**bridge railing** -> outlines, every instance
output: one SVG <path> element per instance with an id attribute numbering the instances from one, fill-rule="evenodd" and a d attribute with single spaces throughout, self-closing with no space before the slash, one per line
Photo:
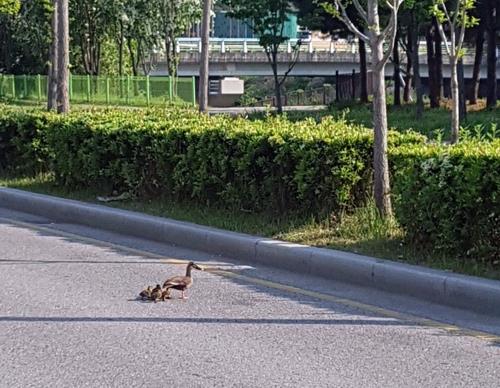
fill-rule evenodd
<path id="1" fill-rule="evenodd" d="M 297 46 L 299 40 L 293 39 L 280 46 L 279 51 L 282 61 L 288 61 L 296 46 L 300 53 L 299 61 L 327 62 L 338 61 L 358 61 L 359 55 L 358 44 L 354 41 L 350 42 L 345 40 L 313 40 L 303 41 Z M 263 62 L 267 59 L 264 50 L 259 44 L 259 39 L 221 38 L 210 38 L 209 47 L 211 54 L 211 61 L 219 62 L 238 61 L 246 62 L 251 61 Z M 178 38 L 177 43 L 177 50 L 181 55 L 181 61 L 190 62 L 199 61 L 199 53 L 201 53 L 201 38 Z M 473 46 L 465 46 L 464 51 L 464 63 L 469 64 L 473 63 L 475 50 Z M 425 42 L 421 42 L 419 46 L 419 55 L 422 64 L 427 62 L 427 48 Z M 400 53 L 401 62 L 406 64 L 406 53 L 401 48 Z M 443 64 L 449 64 L 448 57 L 443 45 Z M 166 61 L 162 52 L 156 60 L 160 62 Z M 369 47 L 367 47 L 368 60 L 371 54 Z"/>

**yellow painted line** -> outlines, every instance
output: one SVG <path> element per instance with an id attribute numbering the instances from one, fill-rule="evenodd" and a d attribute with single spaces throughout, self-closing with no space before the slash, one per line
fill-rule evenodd
<path id="1" fill-rule="evenodd" d="M 468 336 L 487 341 L 500 341 L 500 336 L 475 330 L 463 328 L 454 325 L 391 310 L 348 299 L 301 288 L 254 277 L 243 275 L 227 270 L 222 270 L 217 267 L 210 268 L 207 264 L 204 268 L 207 272 L 224 277 L 236 279 L 252 284 L 289 293 L 305 296 L 320 300 L 334 303 L 376 314 L 388 318 L 414 323 L 420 326 L 429 327 L 442 330 L 453 335 L 459 335 Z M 100 240 L 30 223 L 8 219 L 0 217 L 0 220 L 22 227 L 32 230 L 46 232 L 53 235 L 73 239 L 106 248 L 112 248 L 121 251 L 151 258 L 160 259 L 162 263 L 173 265 L 185 265 L 188 260 L 170 258 L 166 256 L 110 242 Z"/>

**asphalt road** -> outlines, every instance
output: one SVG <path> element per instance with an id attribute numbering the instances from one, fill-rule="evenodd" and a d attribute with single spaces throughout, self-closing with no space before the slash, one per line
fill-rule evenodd
<path id="1" fill-rule="evenodd" d="M 249 267 L 235 261 L 73 225 L 52 223 L 50 220 L 0 209 L 0 387 L 7 387 L 250 387 L 495 387 L 500 385 L 500 321 L 483 316 L 423 303 L 415 300 L 261 267 Z M 194 272 L 194 285 L 187 300 L 175 299 L 156 304 L 134 300 L 142 287 L 184 272 L 183 260 L 195 260 L 209 271 Z"/>

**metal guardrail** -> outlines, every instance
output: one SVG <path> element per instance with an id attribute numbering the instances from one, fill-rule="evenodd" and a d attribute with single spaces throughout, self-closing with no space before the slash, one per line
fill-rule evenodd
<path id="1" fill-rule="evenodd" d="M 332 54 L 323 52 L 318 52 L 308 53 L 300 52 L 298 56 L 297 62 L 302 63 L 359 63 L 359 55 L 345 52 L 337 52 Z M 246 53 L 240 52 L 227 52 L 225 53 L 215 52 L 210 53 L 210 62 L 217 63 L 268 63 L 268 56 L 263 52 L 250 52 Z M 200 62 L 200 53 L 196 52 L 180 52 L 180 62 L 188 64 L 196 64 Z M 294 61 L 294 53 L 278 53 L 278 62 L 286 63 Z M 466 55 L 464 58 L 464 64 L 469 65 L 474 63 L 474 55 Z M 420 64 L 427 64 L 427 55 L 420 53 L 419 58 Z M 400 64 L 407 64 L 406 55 L 401 56 Z M 449 65 L 449 58 L 443 55 L 443 65 Z M 155 63 L 161 63 L 165 60 L 160 57 Z M 370 56 L 368 56 L 368 63 L 370 63 Z M 484 57 L 483 64 L 486 61 L 486 57 Z"/>

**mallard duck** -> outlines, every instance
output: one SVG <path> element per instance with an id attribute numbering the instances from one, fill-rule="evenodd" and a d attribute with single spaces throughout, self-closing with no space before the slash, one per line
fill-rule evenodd
<path id="1" fill-rule="evenodd" d="M 171 298 L 170 293 L 171 293 L 170 289 L 167 288 L 163 288 L 162 291 L 162 295 L 161 300 L 164 301 Z"/>
<path id="2" fill-rule="evenodd" d="M 178 290 L 182 292 L 181 298 L 186 300 L 185 291 L 192 286 L 193 280 L 191 276 L 191 271 L 193 267 L 198 270 L 202 270 L 204 269 L 193 262 L 189 262 L 186 269 L 186 276 L 176 276 L 168 279 L 163 283 L 163 288 L 170 292 L 170 289 L 174 289 Z"/>
<path id="3" fill-rule="evenodd" d="M 162 300 L 163 292 L 164 291 L 160 285 L 158 283 L 155 288 L 152 290 L 150 299 L 156 302 L 160 300 Z"/>
<path id="4" fill-rule="evenodd" d="M 148 286 L 147 288 L 140 292 L 139 297 L 143 300 L 147 300 L 151 298 L 151 294 L 153 290 L 151 286 Z"/>

